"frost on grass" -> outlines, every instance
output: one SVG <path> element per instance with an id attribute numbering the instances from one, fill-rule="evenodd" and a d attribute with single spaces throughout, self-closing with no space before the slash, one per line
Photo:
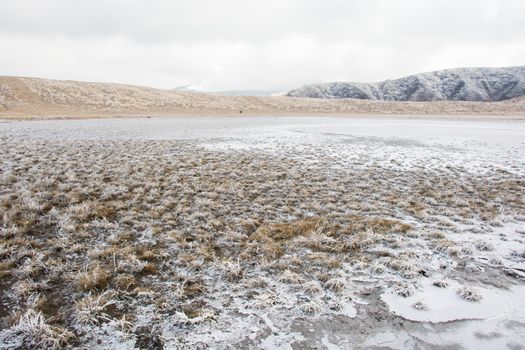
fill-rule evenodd
<path id="1" fill-rule="evenodd" d="M 63 348 L 75 339 L 75 335 L 70 331 L 60 326 L 52 325 L 49 324 L 44 317 L 41 312 L 36 312 L 35 310 L 29 309 L 22 315 L 17 323 L 10 330 L 12 337 L 20 339 L 24 347 L 28 348 L 55 349 Z"/>
<path id="2" fill-rule="evenodd" d="M 345 288 L 345 284 L 346 286 L 345 280 L 342 278 L 332 278 L 332 279 L 327 280 L 325 284 L 327 288 L 335 292 L 341 293 Z"/>
<path id="3" fill-rule="evenodd" d="M 475 242 L 475 244 L 476 248 L 481 251 L 492 251 L 494 250 L 494 246 L 490 242 L 482 241 L 484 240 L 479 240 Z"/>
<path id="4" fill-rule="evenodd" d="M 86 324 L 97 325 L 105 321 L 110 321 L 111 319 L 107 312 L 108 307 L 114 304 L 115 300 L 112 299 L 113 295 L 112 291 L 105 291 L 104 293 L 97 295 L 93 295 L 89 294 L 76 303 L 77 313 L 77 318 L 80 323 Z"/>
<path id="5" fill-rule="evenodd" d="M 460 288 L 456 291 L 456 292 L 459 297 L 467 301 L 472 302 L 479 302 L 482 300 L 482 296 L 479 291 L 475 288 L 470 286 L 464 286 Z"/>
<path id="6" fill-rule="evenodd" d="M 439 288 L 446 288 L 450 285 L 449 284 L 446 280 L 441 279 L 439 279 L 432 282 L 432 285 Z"/>
<path id="7" fill-rule="evenodd" d="M 393 290 L 395 294 L 406 298 L 412 296 L 415 292 L 416 291 L 414 286 L 410 284 L 408 284 L 402 283 L 404 284 L 399 284 L 395 286 Z"/>
<path id="8" fill-rule="evenodd" d="M 192 141 L 110 140 L 68 142 L 20 139 L 4 136 L 0 138 L 0 297 L 7 309 L 1 320 L 0 342 L 7 337 L 31 347 L 60 347 L 75 341 L 82 347 L 97 347 L 88 334 L 114 331 L 140 344 L 169 342 L 170 337 L 150 339 L 140 330 L 151 329 L 184 335 L 188 327 L 197 335 L 218 331 L 225 340 L 218 347 L 243 336 L 237 332 L 223 332 L 240 314 L 277 316 L 290 322 L 298 317 L 334 313 L 346 308 L 348 294 L 366 298 L 392 281 L 394 293 L 407 297 L 414 294 L 418 278 L 452 274 L 450 267 L 490 265 L 494 270 L 502 267 L 492 256 L 501 256 L 493 239 L 483 235 L 499 228 L 489 224 L 499 220 L 499 213 L 523 219 L 523 179 L 514 174 L 490 170 L 483 178 L 464 176 L 461 168 L 402 171 L 359 160 L 351 164 L 328 148 L 305 145 L 303 150 L 284 146 L 272 155 L 254 152 L 222 152 L 202 147 Z M 461 233 L 460 242 L 457 225 L 471 225 L 476 232 Z M 515 246 L 512 259 L 521 260 L 523 248 Z M 195 344 L 190 336 L 182 336 L 189 347 Z M 71 337 L 70 328 L 76 331 L 77 340 Z M 494 202 L 504 209 L 496 212 Z M 263 327 L 254 322 L 250 327 Z"/>
<path id="9" fill-rule="evenodd" d="M 314 301 L 316 300 L 313 300 L 302 303 L 300 306 L 300 310 L 306 315 L 310 315 L 311 316 L 316 315 L 320 313 L 322 309 L 318 302 Z"/>
<path id="10" fill-rule="evenodd" d="M 251 303 L 252 306 L 257 309 L 266 309 L 275 305 L 279 303 L 279 298 L 275 293 L 270 291 L 271 292 L 266 292 L 257 296 Z"/>
<path id="11" fill-rule="evenodd" d="M 418 301 L 411 305 L 415 310 L 425 311 L 430 309 L 429 308 L 425 303 L 421 301 Z"/>
<path id="12" fill-rule="evenodd" d="M 189 316 L 184 312 L 177 312 L 175 315 L 175 324 L 182 326 L 190 327 L 207 322 L 210 322 L 216 319 L 216 315 L 214 311 L 210 309 L 202 309 L 197 312 Z"/>

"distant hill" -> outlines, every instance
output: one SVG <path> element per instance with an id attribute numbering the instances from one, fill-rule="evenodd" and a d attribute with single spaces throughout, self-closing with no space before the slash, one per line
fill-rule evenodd
<path id="1" fill-rule="evenodd" d="M 196 89 L 191 88 L 191 85 L 187 85 L 178 87 L 172 89 L 173 91 L 186 92 L 201 93 L 201 91 Z"/>
<path id="2" fill-rule="evenodd" d="M 295 97 L 334 99 L 342 99 L 347 98 L 392 101 L 480 101 L 485 102 L 506 100 L 525 95 L 525 66 L 518 67 L 494 68 L 463 68 L 442 70 L 433 72 L 417 74 L 398 79 L 374 83 L 338 82 L 306 85 L 288 92 L 286 96 Z"/>
<path id="3" fill-rule="evenodd" d="M 287 93 L 282 91 L 276 90 L 229 90 L 225 91 L 216 91 L 210 92 L 208 93 L 213 94 L 225 96 L 260 96 L 258 97 L 265 96 L 281 96 L 286 94 Z"/>
<path id="4" fill-rule="evenodd" d="M 365 114 L 457 115 L 477 115 L 482 114 L 505 115 L 518 115 L 525 116 L 525 98 L 517 98 L 507 101 L 490 103 L 441 101 L 433 102 L 406 102 L 348 99 L 318 99 L 281 96 L 228 96 L 206 93 L 200 93 L 177 90 L 158 89 L 147 87 L 109 83 L 54 80 L 48 79 L 0 76 L 0 118 L 71 118 L 94 117 L 135 116 L 217 115 L 271 115 L 313 115 L 336 114 L 342 115 Z"/>

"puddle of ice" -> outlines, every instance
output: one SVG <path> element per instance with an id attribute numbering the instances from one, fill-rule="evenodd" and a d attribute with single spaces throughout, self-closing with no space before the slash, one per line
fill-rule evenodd
<path id="1" fill-rule="evenodd" d="M 525 286 L 518 286 L 514 287 L 509 290 L 501 290 L 494 288 L 486 288 L 476 287 L 476 289 L 483 298 L 478 302 L 473 302 L 467 301 L 458 296 L 457 291 L 462 285 L 454 281 L 449 281 L 449 286 L 446 288 L 435 287 L 429 279 L 421 284 L 421 288 L 413 295 L 409 297 L 403 297 L 395 294 L 391 291 L 387 291 L 382 294 L 381 298 L 388 306 L 393 313 L 406 319 L 414 321 L 438 323 L 458 320 L 475 319 L 486 319 L 502 317 L 514 311 L 516 300 L 523 300 L 525 297 Z M 417 310 L 412 306 L 417 302 L 421 302 L 427 306 L 429 310 Z"/>

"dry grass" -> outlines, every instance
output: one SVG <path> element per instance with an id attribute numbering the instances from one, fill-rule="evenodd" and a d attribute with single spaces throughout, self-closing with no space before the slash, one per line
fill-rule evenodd
<path id="1" fill-rule="evenodd" d="M 494 103 L 482 102 L 456 102 L 450 101 L 428 102 L 407 102 L 381 101 L 346 99 L 317 99 L 282 97 L 234 97 L 156 89 L 145 87 L 115 84 L 49 80 L 45 79 L 6 77 L 0 77 L 0 116 L 10 118 L 51 117 L 97 117 L 114 116 L 202 114 L 212 115 L 221 114 L 231 114 L 238 115 L 240 110 L 245 114 L 297 114 L 304 115 L 309 113 L 322 114 L 330 113 L 337 114 L 376 114 L 380 113 L 395 114 L 431 114 L 440 115 L 499 114 L 523 115 L 525 109 L 525 103 L 523 98 Z"/>
<path id="2" fill-rule="evenodd" d="M 463 286 L 457 290 L 457 295 L 461 298 L 467 301 L 474 302 L 479 302 L 482 300 L 482 296 L 476 288 L 468 286 Z"/>
<path id="3" fill-rule="evenodd" d="M 46 320 L 42 314 L 31 309 L 28 309 L 24 315 L 23 314 L 16 325 L 12 327 L 11 331 L 13 336 L 17 336 L 22 339 L 23 346 L 27 348 L 42 349 L 60 349 L 70 344 L 75 338 L 74 333 L 62 327 L 54 325 L 50 325 Z"/>
<path id="4" fill-rule="evenodd" d="M 103 290 L 107 287 L 112 277 L 111 272 L 104 269 L 98 266 L 93 269 L 83 272 L 78 275 L 78 279 L 77 284 L 79 289 L 83 291 Z"/>
<path id="5" fill-rule="evenodd" d="M 358 285 L 350 282 L 352 277 L 383 277 L 399 283 L 394 292 L 404 296 L 414 294 L 412 280 L 433 271 L 423 271 L 424 262 L 446 255 L 446 261 L 480 263 L 476 258 L 493 247 L 481 238 L 472 249 L 453 240 L 450 234 L 457 224 L 467 220 L 484 229 L 486 220 L 501 221 L 502 214 L 518 218 L 525 217 L 523 178 L 509 173 L 489 172 L 483 178 L 455 176 L 454 169 L 445 173 L 423 171 L 409 174 L 387 168 L 369 167 L 332 169 L 327 162 L 306 166 L 292 157 L 255 154 L 213 152 L 184 141 L 105 141 L 63 142 L 18 140 L 2 137 L 0 141 L 0 294 L 8 309 L 2 318 L 7 324 L 8 314 L 26 315 L 19 324 L 0 332 L 19 335 L 28 345 L 58 347 L 73 341 L 69 329 L 96 330 L 110 326 L 130 334 L 143 322 L 154 325 L 170 319 L 178 327 L 212 327 L 234 309 L 245 308 L 271 312 L 284 309 L 303 317 L 335 312 L 348 291 Z M 80 343 L 89 341 L 85 333 L 79 333 Z M 461 297 L 474 298 L 462 292 Z"/>
<path id="6" fill-rule="evenodd" d="M 103 322 L 112 320 L 110 316 L 107 312 L 108 308 L 116 302 L 113 298 L 114 293 L 110 291 L 106 291 L 98 295 L 93 295 L 89 294 L 76 303 L 77 315 L 77 319 L 80 323 L 85 324 L 97 325 Z"/>

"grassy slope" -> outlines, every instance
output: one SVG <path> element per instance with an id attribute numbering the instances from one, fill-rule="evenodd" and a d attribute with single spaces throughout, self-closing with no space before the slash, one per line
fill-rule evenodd
<path id="1" fill-rule="evenodd" d="M 525 115 L 525 98 L 495 103 L 457 102 L 395 102 L 352 100 L 331 100 L 278 97 L 239 97 L 214 95 L 167 90 L 136 86 L 117 84 L 51 80 L 34 78 L 0 77 L 0 118 L 46 118 L 63 117 L 67 118 L 160 115 L 238 115 L 241 110 L 246 114 L 302 115 L 307 114 L 421 114 L 439 115 L 441 114 L 464 115 L 499 114 L 504 115 Z"/>

